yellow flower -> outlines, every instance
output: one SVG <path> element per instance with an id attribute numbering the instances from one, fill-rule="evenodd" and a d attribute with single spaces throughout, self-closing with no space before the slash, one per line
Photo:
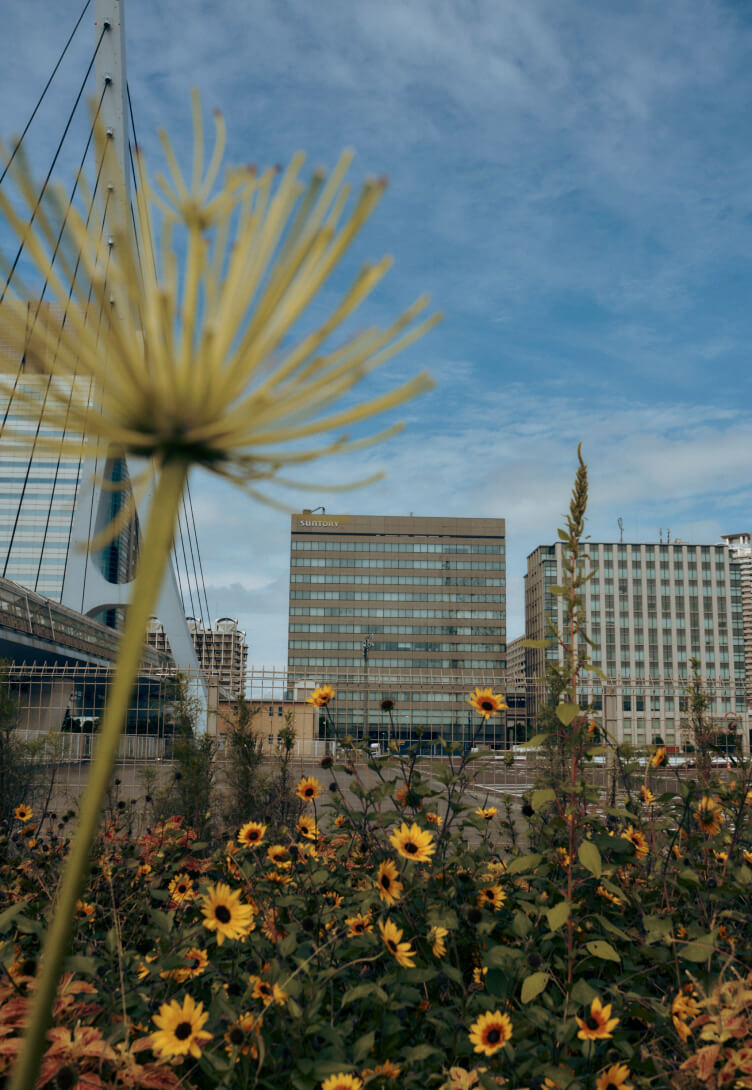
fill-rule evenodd
<path id="1" fill-rule="evenodd" d="M 174 877 L 169 884 L 169 890 L 170 896 L 176 907 L 182 907 L 195 899 L 197 895 L 189 875 L 184 873 Z"/>
<path id="2" fill-rule="evenodd" d="M 89 920 L 95 915 L 95 907 L 90 903 L 79 899 L 76 904 L 76 914 L 80 917 Z"/>
<path id="3" fill-rule="evenodd" d="M 391 906 L 403 896 L 403 884 L 399 881 L 397 868 L 391 860 L 380 863 L 377 874 L 376 883 L 382 901 Z"/>
<path id="4" fill-rule="evenodd" d="M 345 816 L 340 814 L 335 817 L 334 822 L 335 826 L 341 828 L 345 823 Z"/>
<path id="5" fill-rule="evenodd" d="M 238 844 L 248 847 L 254 847 L 259 844 L 263 840 L 267 830 L 267 825 L 253 821 L 249 821 L 241 827 L 238 833 L 237 840 Z"/>
<path id="6" fill-rule="evenodd" d="M 16 819 L 24 823 L 28 822 L 33 816 L 33 812 L 32 808 L 25 804 L 20 804 L 15 808 L 14 813 Z"/>
<path id="7" fill-rule="evenodd" d="M 485 808 L 479 807 L 475 812 L 476 815 L 485 820 L 490 821 L 498 812 L 498 808 L 492 807 Z"/>
<path id="8" fill-rule="evenodd" d="M 229 1028 L 224 1036 L 227 1055 L 232 1056 L 233 1052 L 237 1051 L 235 1063 L 244 1055 L 250 1055 L 254 1060 L 258 1058 L 258 1047 L 257 1043 L 263 1020 L 263 1015 L 245 1012 L 238 1019 L 236 1023 Z"/>
<path id="9" fill-rule="evenodd" d="M 319 781 L 315 777 L 311 776 L 312 777 L 302 778 L 296 790 L 296 795 L 302 800 L 306 802 L 311 801 L 318 797 L 322 789 Z"/>
<path id="10" fill-rule="evenodd" d="M 335 689 L 329 685 L 325 685 L 315 689 L 309 698 L 305 701 L 317 707 L 326 707 L 335 696 Z"/>
<path id="11" fill-rule="evenodd" d="M 292 866 L 289 851 L 284 845 L 276 844 L 270 846 L 267 851 L 267 859 L 279 868 L 287 869 Z"/>
<path id="12" fill-rule="evenodd" d="M 601 884 L 597 886 L 596 892 L 605 899 L 618 906 L 624 903 L 621 898 L 614 894 Z"/>
<path id="13" fill-rule="evenodd" d="M 265 1007 L 273 1003 L 276 1005 L 283 1005 L 289 997 L 289 994 L 282 989 L 276 982 L 272 984 L 255 975 L 251 975 L 249 979 L 249 983 L 253 988 L 253 998 L 260 999 L 263 1003 Z"/>
<path id="14" fill-rule="evenodd" d="M 409 942 L 402 942 L 403 930 L 398 928 L 391 920 L 387 919 L 385 923 L 379 922 L 379 928 L 384 943 L 400 966 L 407 968 L 414 967 L 415 963 L 413 959 L 415 952 Z"/>
<path id="15" fill-rule="evenodd" d="M 190 947 L 183 956 L 185 960 L 190 962 L 190 965 L 160 972 L 160 977 L 174 980 L 180 983 L 197 976 L 201 975 L 209 964 L 208 953 L 205 949 Z"/>
<path id="16" fill-rule="evenodd" d="M 648 808 L 652 807 L 655 801 L 655 797 L 649 788 L 644 783 L 641 787 L 641 794 L 643 801 Z"/>
<path id="17" fill-rule="evenodd" d="M 482 907 L 489 907 L 496 911 L 501 908 L 507 896 L 500 885 L 490 885 L 481 888 L 478 892 L 477 897 L 477 904 Z"/>
<path id="18" fill-rule="evenodd" d="M 647 856 L 649 849 L 647 841 L 644 835 L 630 824 L 621 834 L 622 838 L 628 840 L 634 846 L 636 858 L 641 859 Z"/>
<path id="19" fill-rule="evenodd" d="M 214 886 L 210 886 L 204 896 L 202 905 L 203 923 L 206 928 L 216 932 L 217 944 L 221 946 L 226 938 L 233 939 L 244 939 L 255 925 L 253 909 L 241 901 L 240 891 L 231 891 L 229 886 L 223 883 L 218 883 Z"/>
<path id="20" fill-rule="evenodd" d="M 596 1090 L 633 1090 L 632 1084 L 630 1084 L 626 1081 L 629 1077 L 630 1073 L 628 1067 L 623 1064 L 615 1064 L 604 1070 L 598 1077 L 596 1083 Z"/>
<path id="21" fill-rule="evenodd" d="M 650 765 L 654 767 L 661 767 L 667 763 L 667 755 L 665 747 L 659 746 L 653 754 L 650 760 Z"/>
<path id="22" fill-rule="evenodd" d="M 301 835 L 312 840 L 316 840 L 318 836 L 318 830 L 317 825 L 314 819 L 306 816 L 301 816 L 298 820 L 296 828 Z"/>
<path id="23" fill-rule="evenodd" d="M 361 1079 L 356 1076 L 344 1073 L 329 1076 L 322 1084 L 321 1090 L 361 1090 L 363 1084 Z"/>
<path id="24" fill-rule="evenodd" d="M 723 813 L 718 799 L 708 796 L 703 796 L 699 801 L 694 812 L 695 819 L 703 833 L 707 836 L 715 836 L 720 832 L 723 821 Z"/>
<path id="25" fill-rule="evenodd" d="M 742 853 L 744 860 L 750 865 L 752 865 L 752 851 L 744 849 Z"/>
<path id="26" fill-rule="evenodd" d="M 209 1016 L 201 1002 L 195 1003 L 189 994 L 181 1004 L 175 999 L 161 1006 L 159 1012 L 153 1019 L 159 1030 L 151 1035 L 151 1047 L 162 1057 L 167 1058 L 189 1054 L 197 1059 L 201 1057 L 201 1050 L 204 1042 L 211 1039 L 211 1034 L 202 1029 Z"/>
<path id="27" fill-rule="evenodd" d="M 428 863 L 435 850 L 432 833 L 419 827 L 417 823 L 413 823 L 409 828 L 404 821 L 399 829 L 394 831 L 390 838 L 390 842 L 400 855 L 414 862 L 423 863 Z"/>
<path id="28" fill-rule="evenodd" d="M 437 813 L 432 811 L 428 811 L 425 813 L 425 817 L 428 822 L 437 826 L 442 824 L 442 820 L 441 816 Z"/>
<path id="29" fill-rule="evenodd" d="M 485 982 L 485 977 L 488 971 L 488 967 L 480 967 L 476 966 L 473 970 L 473 984 L 484 986 Z"/>
<path id="30" fill-rule="evenodd" d="M 474 1047 L 474 1051 L 490 1056 L 506 1046 L 512 1036 L 512 1024 L 508 1015 L 497 1011 L 484 1013 L 470 1026 L 469 1038 Z"/>
<path id="31" fill-rule="evenodd" d="M 491 687 L 483 689 L 477 687 L 468 697 L 468 702 L 483 718 L 487 720 L 493 715 L 508 709 L 505 699 L 501 694 L 494 694 Z"/>
<path id="32" fill-rule="evenodd" d="M 458 1066 L 454 1066 L 449 1069 L 449 1078 L 448 1082 L 444 1084 L 441 1090 L 474 1090 L 478 1081 L 478 1072 L 474 1069 L 468 1070 Z"/>
<path id="33" fill-rule="evenodd" d="M 361 1073 L 364 1079 L 374 1077 L 389 1078 L 391 1079 L 398 1078 L 401 1073 L 401 1068 L 388 1059 L 372 1068 L 364 1068 Z"/>
<path id="34" fill-rule="evenodd" d="M 613 1030 L 618 1023 L 620 1019 L 611 1017 L 612 1004 L 602 1005 L 599 997 L 595 997 L 592 1001 L 589 1015 L 584 1020 L 577 1017 L 576 1020 L 579 1027 L 578 1038 L 585 1040 L 592 1040 L 610 1038 Z"/>
<path id="35" fill-rule="evenodd" d="M 372 931 L 373 927 L 370 919 L 370 915 L 359 913 L 357 915 L 345 918 L 345 923 L 348 927 L 348 933 L 352 938 Z"/>
<path id="36" fill-rule="evenodd" d="M 437 958 L 443 958 L 446 954 L 446 945 L 445 940 L 448 934 L 448 929 L 438 926 L 434 926 L 429 930 L 428 940 L 432 945 L 432 953 Z"/>

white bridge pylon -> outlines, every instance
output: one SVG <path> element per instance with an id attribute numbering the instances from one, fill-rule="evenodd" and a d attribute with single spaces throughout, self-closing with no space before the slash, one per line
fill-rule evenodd
<path id="1" fill-rule="evenodd" d="M 128 178 L 127 95 L 125 53 L 124 0 L 94 0 L 96 38 L 103 34 L 95 63 L 96 100 L 102 99 L 100 118 L 109 137 L 99 185 L 107 197 L 104 232 L 108 233 L 108 222 L 127 224 L 131 221 L 130 190 Z M 90 539 L 110 522 L 112 493 L 103 489 L 99 482 L 105 474 L 107 457 L 87 460 L 81 466 L 72 524 L 71 541 L 62 592 L 62 603 L 84 614 L 93 615 L 108 609 L 127 609 L 134 582 L 110 582 L 103 573 L 94 554 L 88 548 Z M 202 677 L 171 560 L 161 589 L 156 613 L 164 628 L 176 665 L 192 679 L 198 679 L 196 696 L 201 706 L 198 728 L 202 732 L 206 726 L 206 684 Z M 137 505 L 136 516 L 140 526 L 146 526 L 153 495 L 152 487 Z M 139 466 L 126 459 L 126 467 L 130 480 L 138 474 Z M 94 403 L 88 411 L 97 412 Z"/>

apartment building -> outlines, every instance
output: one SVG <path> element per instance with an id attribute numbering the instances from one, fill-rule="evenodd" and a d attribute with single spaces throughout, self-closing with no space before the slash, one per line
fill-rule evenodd
<path id="1" fill-rule="evenodd" d="M 226 696 L 234 697 L 245 692 L 248 646 L 245 632 L 240 630 L 237 620 L 227 617 L 219 618 L 212 627 L 206 627 L 200 620 L 191 617 L 187 619 L 199 665 L 208 674 L 216 677 Z M 147 629 L 147 644 L 170 654 L 170 647 L 164 627 L 156 618 L 152 618 Z"/>
<path id="2" fill-rule="evenodd" d="M 467 703 L 466 676 L 477 677 L 477 684 L 501 683 L 506 658 L 505 597 L 506 571 L 504 519 L 333 515 L 306 512 L 292 516 L 288 663 L 291 685 L 297 679 L 318 679 L 321 683 L 348 672 L 363 688 L 362 708 L 350 704 L 341 725 L 356 736 L 382 735 L 384 728 L 406 737 L 419 718 L 422 730 L 463 738 L 473 726 Z M 410 725 L 400 719 L 400 701 L 407 703 L 408 693 L 413 711 Z M 384 701 L 395 704 L 385 727 Z M 499 723 L 492 723 L 489 734 L 495 738 Z M 452 675 L 464 675 L 460 690 Z"/>
<path id="3" fill-rule="evenodd" d="M 746 690 L 748 707 L 752 710 L 752 534 L 748 533 L 721 535 L 729 550 L 732 558 L 739 567 L 740 575 L 745 654 Z"/>
<path id="4" fill-rule="evenodd" d="M 699 659 L 701 675 L 713 698 L 710 713 L 719 721 L 748 730 L 741 569 L 727 545 L 692 545 L 677 541 L 670 544 L 587 543 L 582 546 L 584 571 L 597 569 L 594 577 L 585 584 L 582 594 L 586 632 L 596 645 L 589 653 L 608 681 L 591 674 L 583 691 L 601 708 L 608 693 L 608 729 L 623 741 L 638 745 L 649 744 L 660 736 L 669 747 L 680 747 L 687 737 L 683 733 L 684 688 L 691 673 L 690 659 Z M 547 637 L 546 614 L 558 626 L 565 625 L 565 603 L 549 589 L 563 581 L 563 547 L 560 543 L 540 546 L 529 555 L 525 583 L 526 631 L 530 640 Z M 547 658 L 557 658 L 562 653 L 555 647 L 528 650 L 529 677 L 543 678 Z M 533 712 L 542 698 L 537 694 Z"/>

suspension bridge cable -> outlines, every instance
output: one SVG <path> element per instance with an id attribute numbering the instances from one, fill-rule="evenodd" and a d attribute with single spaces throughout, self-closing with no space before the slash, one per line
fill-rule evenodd
<path id="1" fill-rule="evenodd" d="M 104 26 L 101 32 L 92 57 L 70 113 L 50 166 L 30 218 L 28 226 L 31 228 L 45 193 L 62 146 L 67 134 L 92 69 L 104 36 L 108 26 Z M 23 240 L 19 247 L 7 277 L 0 299 L 0 304 L 4 299 L 14 274 L 24 246 Z"/>
<path id="2" fill-rule="evenodd" d="M 16 155 L 41 104 L 81 22 L 92 0 L 86 0 L 80 15 L 36 104 L 20 136 L 17 141 L 0 177 L 1 185 Z"/>
<path id="3" fill-rule="evenodd" d="M 201 598 L 198 574 L 193 547 L 193 538 L 188 518 L 188 511 L 184 498 L 182 503 L 183 511 L 183 516 L 186 526 L 186 530 L 193 571 L 193 575 L 202 623 L 204 623 L 204 610 Z"/>
<path id="4" fill-rule="evenodd" d="M 206 590 L 203 568 L 199 546 L 191 492 L 189 483 L 187 484 L 186 491 L 190 510 L 194 536 L 196 541 L 196 549 L 198 558 L 201 580 L 201 586 L 203 590 L 206 607 L 207 618 L 209 627 L 211 627 L 211 617 Z"/>
<path id="5" fill-rule="evenodd" d="M 50 372 L 47 383 L 28 460 L 19 500 L 3 566 L 3 579 L 6 575 L 18 528 L 22 509 L 26 495 L 35 453 L 53 377 Z M 50 271 L 54 264 L 64 232 L 93 135 L 96 122 L 96 116 L 91 125 L 84 151 L 73 185 L 50 262 Z M 32 329 L 38 320 L 44 297 L 49 281 L 49 273 L 45 278 L 32 323 Z M 68 307 L 74 290 L 75 280 L 81 257 L 79 252 L 61 325 L 65 322 Z M 97 109 L 98 116 L 104 94 L 104 90 Z M 19 369 L 23 366 L 23 357 Z"/>
<path id="6" fill-rule="evenodd" d="M 62 460 L 63 446 L 66 436 L 70 411 L 75 391 L 75 372 L 71 379 L 71 389 L 66 408 L 66 412 L 51 493 L 48 507 L 34 587 L 35 592 L 38 588 L 54 502 L 56 494 Z M 91 197 L 91 201 L 86 220 L 86 228 L 88 229 L 95 203 L 104 164 L 104 155 L 99 164 Z M 61 325 L 65 323 L 68 308 L 70 304 L 81 259 L 81 252 L 79 252 L 71 281 L 71 285 Z M 92 135 L 98 119 L 106 89 L 106 85 L 99 101 L 82 161 L 81 170 L 90 145 Z M 90 283 L 86 309 L 87 313 L 93 291 L 93 283 Z M 104 219 L 100 231 L 100 242 L 103 233 Z M 91 379 L 89 384 L 91 389 Z"/>
<path id="7" fill-rule="evenodd" d="M 178 533 L 184 560 L 184 564 L 189 597 L 191 609 L 191 616 L 196 617 L 196 615 L 191 587 L 186 554 L 181 522 L 180 513 L 178 511 Z"/>

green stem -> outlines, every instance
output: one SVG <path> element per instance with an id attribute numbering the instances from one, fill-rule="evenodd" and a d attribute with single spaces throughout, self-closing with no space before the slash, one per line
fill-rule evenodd
<path id="1" fill-rule="evenodd" d="M 53 1004 L 72 933 L 76 905 L 87 875 L 91 849 L 98 827 L 101 808 L 112 772 L 133 686 L 142 658 L 147 624 L 156 604 L 171 550 L 175 524 L 187 477 L 187 466 L 182 460 L 166 464 L 159 476 L 150 512 L 147 530 L 141 545 L 135 584 L 118 653 L 115 675 L 104 713 L 96 752 L 83 796 L 79 822 L 61 880 L 51 925 L 45 941 L 24 1043 L 9 1090 L 34 1090 L 45 1049 L 45 1036 L 52 1019 Z"/>

